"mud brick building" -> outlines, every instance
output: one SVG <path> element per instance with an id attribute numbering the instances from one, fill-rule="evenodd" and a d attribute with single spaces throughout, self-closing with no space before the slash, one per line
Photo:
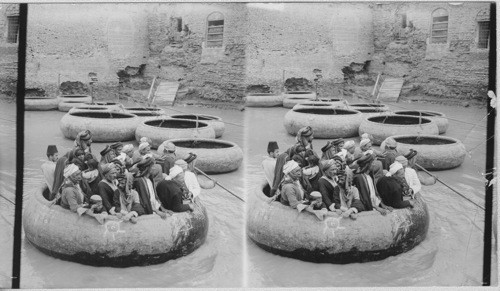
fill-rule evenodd
<path id="1" fill-rule="evenodd" d="M 0 95 L 14 96 L 16 91 L 17 70 L 18 32 L 19 6 L 15 4 L 4 4 L 0 6 Z"/>
<path id="2" fill-rule="evenodd" d="M 489 2 L 414 2 L 346 3 L 205 3 L 29 4 L 27 62 L 27 87 L 34 91 L 41 91 L 48 95 L 56 94 L 58 82 L 77 81 L 86 85 L 90 82 L 89 73 L 97 74 L 98 81 L 95 86 L 112 95 L 124 87 L 147 91 L 154 77 L 162 81 L 179 82 L 178 96 L 191 96 L 224 101 L 241 101 L 247 87 L 263 85 L 276 92 L 282 91 L 284 82 L 291 78 L 314 79 L 313 69 L 322 70 L 321 86 L 334 94 L 333 88 L 347 85 L 373 87 L 377 76 L 400 78 L 404 80 L 402 96 L 420 95 L 446 99 L 467 100 L 484 98 L 487 86 L 489 43 Z M 14 64 L 17 53 L 17 5 L 0 4 L 0 65 Z"/>

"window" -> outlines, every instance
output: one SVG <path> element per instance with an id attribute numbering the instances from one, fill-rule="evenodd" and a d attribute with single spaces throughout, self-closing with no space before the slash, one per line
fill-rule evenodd
<path id="1" fill-rule="evenodd" d="M 432 20 L 431 39 L 431 43 L 446 43 L 447 41 L 448 29 L 448 12 L 444 9 L 440 8 L 435 10 L 432 14 Z"/>
<path id="2" fill-rule="evenodd" d="M 7 16 L 8 33 L 7 36 L 7 43 L 17 43 L 18 39 L 19 21 L 18 16 Z"/>
<path id="3" fill-rule="evenodd" d="M 177 18 L 177 32 L 181 32 L 182 30 L 182 18 Z"/>
<path id="4" fill-rule="evenodd" d="M 218 12 L 214 12 L 208 16 L 207 21 L 207 28 L 206 47 L 222 47 L 223 45 L 224 20 L 224 16 Z"/>
<path id="5" fill-rule="evenodd" d="M 407 26 L 407 17 L 406 13 L 403 13 L 401 16 L 402 24 L 402 28 L 406 28 Z"/>
<path id="6" fill-rule="evenodd" d="M 478 22 L 478 40 L 477 47 L 480 48 L 488 48 L 489 38 L 489 21 L 480 21 L 482 22 Z"/>
<path id="7" fill-rule="evenodd" d="M 483 49 L 487 49 L 489 45 L 489 9 L 483 9 L 476 15 L 477 29 L 478 33 L 476 38 L 477 44 L 477 48 Z"/>

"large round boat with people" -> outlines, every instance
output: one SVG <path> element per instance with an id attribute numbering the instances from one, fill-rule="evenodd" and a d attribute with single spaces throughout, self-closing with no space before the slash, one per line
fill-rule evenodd
<path id="1" fill-rule="evenodd" d="M 144 137 L 150 138 L 152 142 L 151 147 L 156 149 L 160 145 L 167 140 L 179 138 L 215 138 L 215 132 L 212 126 L 205 122 L 182 119 L 164 118 L 156 118 L 142 122 L 137 128 L 135 132 L 135 136 L 137 141 Z"/>
<path id="2" fill-rule="evenodd" d="M 85 215 L 80 216 L 73 212 L 45 199 L 43 192 L 49 190 L 44 186 L 37 189 L 35 193 L 28 198 L 23 213 L 23 226 L 27 240 L 39 250 L 51 256 L 65 260 L 96 266 L 122 267 L 139 266 L 158 264 L 190 254 L 205 242 L 208 230 L 208 216 L 205 208 L 198 199 L 194 199 L 194 211 L 175 213 L 164 220 L 155 214 L 139 216 L 135 224 L 118 220 L 107 220 L 102 226 L 92 217 Z"/>
<path id="3" fill-rule="evenodd" d="M 416 163 L 427 170 L 442 170 L 454 168 L 459 166 L 464 162 L 466 154 L 466 149 L 464 144 L 460 140 L 450 137 L 431 135 L 399 135 L 391 137 L 397 142 L 397 151 L 403 153 L 408 153 L 411 149 L 416 150 L 418 154 L 416 159 Z"/>
<path id="4" fill-rule="evenodd" d="M 176 155 L 181 157 L 186 156 L 190 153 L 193 153 L 197 155 L 196 166 L 201 171 L 211 174 L 224 173 L 236 170 L 240 167 L 243 159 L 243 151 L 238 145 L 232 142 L 215 139 L 172 139 L 168 141 L 175 145 L 176 149 Z"/>
<path id="5" fill-rule="evenodd" d="M 373 136 L 372 143 L 379 146 L 385 139 L 391 136 L 404 134 L 427 135 L 438 135 L 439 131 L 436 123 L 428 118 L 408 116 L 384 114 L 382 115 L 372 116 L 364 119 L 359 126 L 359 135 L 367 133 Z"/>
<path id="6" fill-rule="evenodd" d="M 357 111 L 334 108 L 299 108 L 297 109 L 293 109 L 286 113 L 284 120 L 284 126 L 289 134 L 296 135 L 300 128 L 307 126 L 309 126 L 313 129 L 315 138 L 340 138 L 357 136 L 359 127 L 362 120 L 362 114 Z"/>
<path id="7" fill-rule="evenodd" d="M 93 141 L 105 142 L 134 140 L 135 132 L 138 123 L 137 116 L 131 114 L 106 111 L 87 110 L 68 113 L 63 116 L 60 122 L 60 127 L 61 131 L 66 138 L 75 139 L 78 133 L 85 130 L 90 130 L 93 135 Z"/>
<path id="8" fill-rule="evenodd" d="M 414 208 L 395 209 L 384 216 L 376 211 L 367 211 L 358 213 L 357 220 L 347 218 L 332 216 L 320 221 L 313 214 L 305 212 L 299 213 L 295 210 L 276 201 L 270 202 L 269 191 L 269 186 L 266 182 L 254 188 L 249 197 L 247 216 L 247 234 L 254 243 L 265 250 L 279 255 L 312 262 L 341 264 L 374 261 L 379 260 L 411 250 L 426 238 L 429 225 L 429 215 L 427 206 L 421 195 L 417 193 Z"/>

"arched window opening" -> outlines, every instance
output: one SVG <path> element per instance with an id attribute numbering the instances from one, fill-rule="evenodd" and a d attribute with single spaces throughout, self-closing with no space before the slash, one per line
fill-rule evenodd
<path id="1" fill-rule="evenodd" d="M 489 25 L 489 11 L 490 10 L 486 9 L 479 12 L 476 17 L 477 27 L 477 29 L 478 33 L 476 38 L 477 42 L 477 48 L 483 49 L 487 49 L 489 46 L 489 36 L 490 32 Z"/>
<path id="2" fill-rule="evenodd" d="M 445 43 L 447 42 L 448 30 L 448 12 L 444 9 L 440 8 L 435 10 L 432 14 L 432 20 L 431 39 L 431 43 Z"/>
<path id="3" fill-rule="evenodd" d="M 224 15 L 218 12 L 214 12 L 208 16 L 207 21 L 207 34 L 206 41 L 207 47 L 222 47 L 223 45 L 224 20 Z"/>

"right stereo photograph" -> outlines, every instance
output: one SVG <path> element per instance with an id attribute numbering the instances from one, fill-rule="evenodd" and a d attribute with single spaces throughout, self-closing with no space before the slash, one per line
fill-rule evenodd
<path id="1" fill-rule="evenodd" d="M 248 20 L 245 115 L 246 142 L 245 147 L 247 201 L 246 206 L 246 286 L 251 287 L 319 287 L 480 286 L 484 284 L 483 253 L 491 253 L 491 286 L 498 285 L 497 244 L 497 199 L 493 198 L 493 225 L 491 251 L 484 248 L 485 218 L 485 199 L 488 186 L 486 163 L 495 157 L 486 155 L 486 145 L 494 135 L 487 132 L 487 123 L 494 113 L 494 92 L 489 90 L 488 78 L 491 74 L 490 52 L 496 48 L 490 32 L 495 30 L 495 15 L 489 2 L 386 2 L 378 3 L 247 3 Z"/>

